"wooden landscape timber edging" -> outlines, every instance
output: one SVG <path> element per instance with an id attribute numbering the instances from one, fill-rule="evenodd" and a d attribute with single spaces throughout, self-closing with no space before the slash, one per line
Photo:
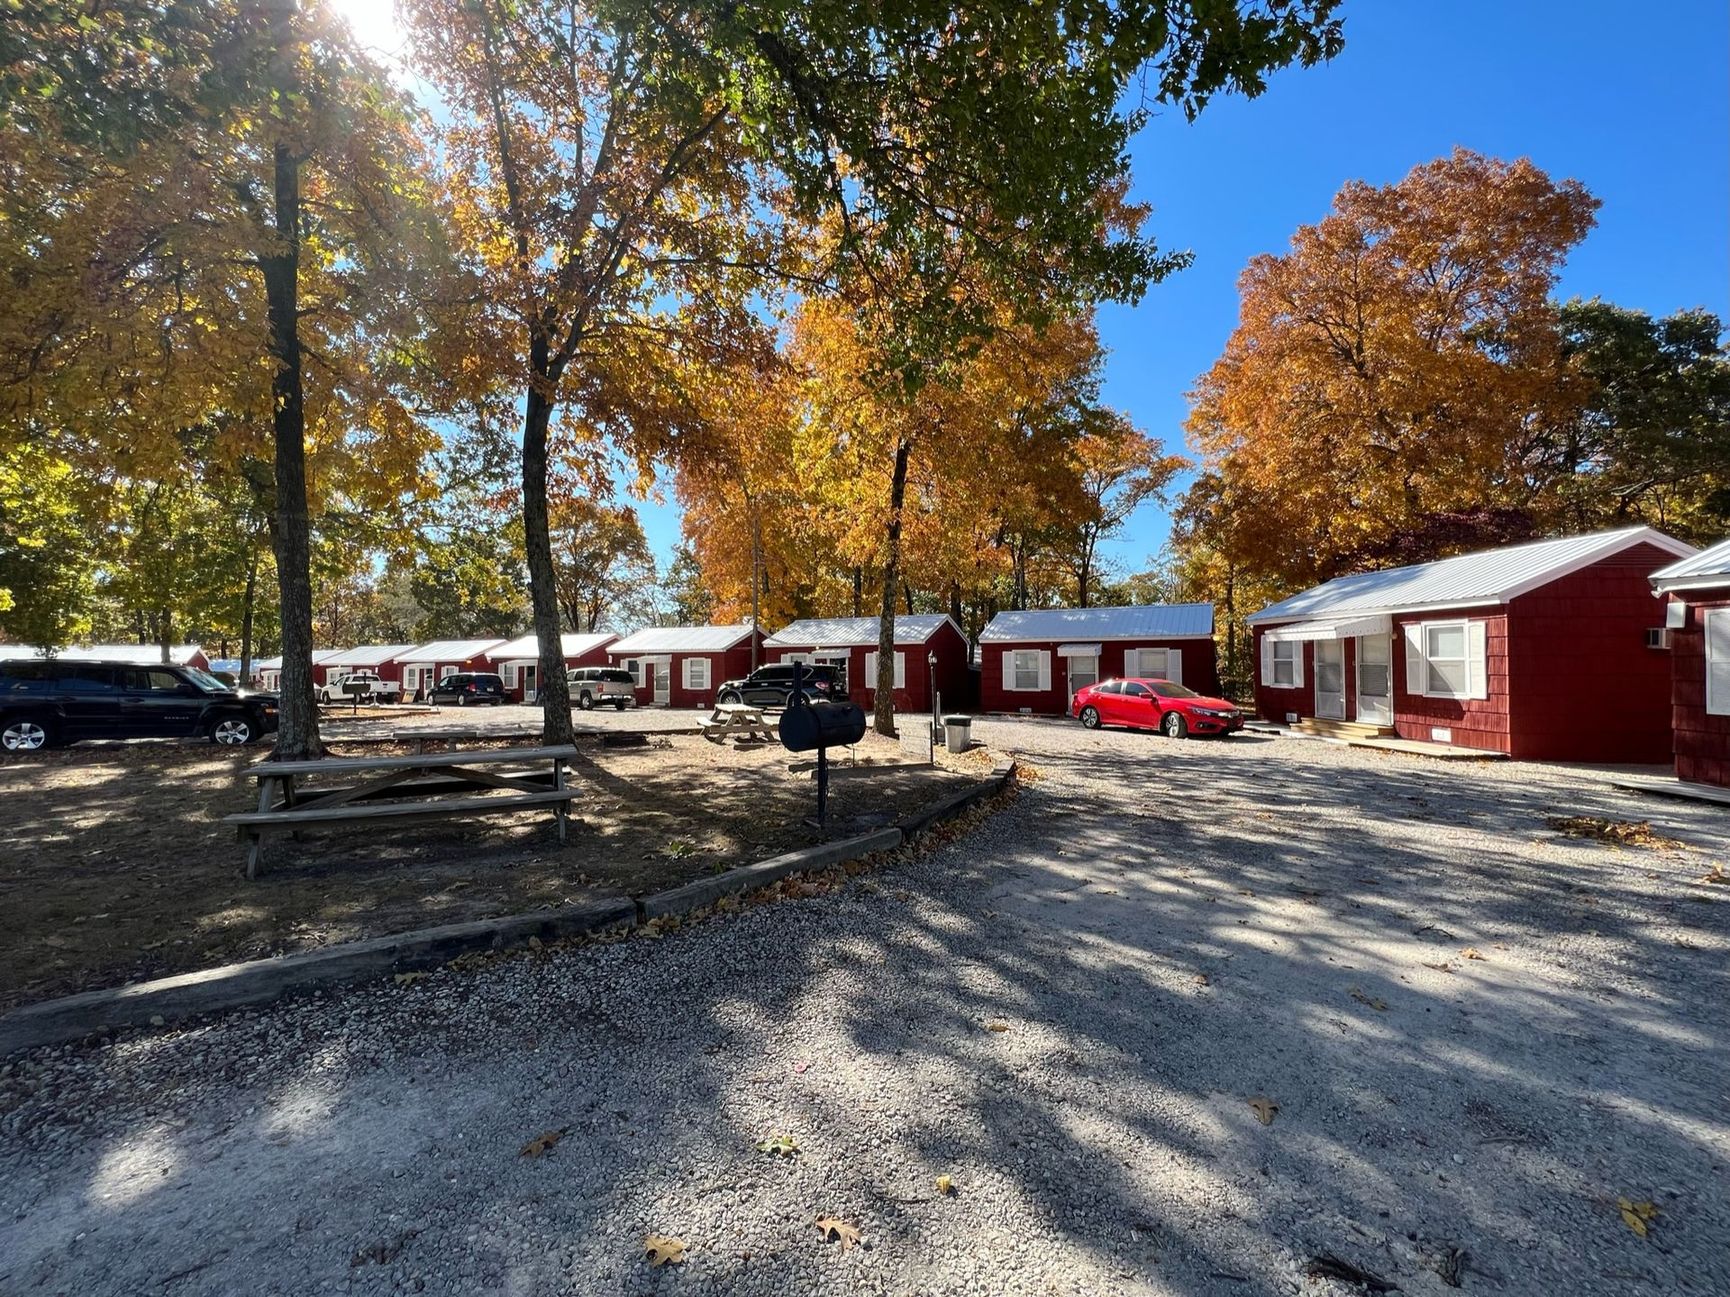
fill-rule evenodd
<path id="1" fill-rule="evenodd" d="M 532 939 L 544 943 L 631 929 L 659 919 L 690 914 L 729 896 L 769 886 L 791 875 L 824 868 L 899 847 L 967 809 L 1004 791 L 1014 779 L 1017 766 L 1011 761 L 995 766 L 987 780 L 948 796 L 885 829 L 780 855 L 641 898 L 618 898 L 392 934 L 269 959 L 245 962 L 40 1002 L 0 1016 L 0 1057 L 126 1028 L 155 1026 L 272 1002 L 289 994 L 441 966 L 462 955 L 527 947 Z"/>

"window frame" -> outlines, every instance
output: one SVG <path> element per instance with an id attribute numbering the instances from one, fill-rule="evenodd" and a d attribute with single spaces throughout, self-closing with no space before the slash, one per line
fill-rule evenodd
<path id="1" fill-rule="evenodd" d="M 1301 686 L 1299 671 L 1303 642 L 1296 640 L 1272 640 L 1270 656 L 1270 688 L 1297 688 Z M 1282 663 L 1287 667 L 1287 679 L 1281 681 L 1280 670 Z M 1281 649 L 1289 650 L 1282 660 Z"/>
<path id="2" fill-rule="evenodd" d="M 1704 608 L 1701 616 L 1704 687 L 1703 707 L 1706 714 L 1716 716 L 1730 716 L 1730 607 Z M 1720 634 L 1721 655 L 1715 657 L 1713 651 L 1714 623 L 1722 621 L 1724 627 Z M 1718 688 L 1714 688 L 1714 667 L 1718 668 Z"/>
<path id="3" fill-rule="evenodd" d="M 1015 692 L 1040 692 L 1041 666 L 1040 651 L 1033 649 L 1011 649 L 1011 690 Z M 1030 663 L 1029 668 L 1033 683 L 1029 685 L 1021 683 L 1024 671 L 1022 658 L 1028 659 Z"/>
<path id="4" fill-rule="evenodd" d="M 1467 700 L 1472 697 L 1471 680 L 1472 674 L 1471 633 L 1468 619 L 1420 623 L 1423 669 L 1424 697 Z M 1436 655 L 1431 651 L 1432 637 L 1437 631 L 1457 630 L 1461 640 L 1461 651 L 1458 657 Z M 1460 684 L 1458 689 L 1438 688 L 1435 667 L 1438 660 L 1445 664 L 1459 664 Z"/>

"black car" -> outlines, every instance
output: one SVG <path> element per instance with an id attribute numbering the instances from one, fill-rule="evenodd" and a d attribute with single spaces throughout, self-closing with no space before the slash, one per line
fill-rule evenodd
<path id="1" fill-rule="evenodd" d="M 755 706 L 786 706 L 792 697 L 794 664 L 763 665 L 742 680 L 722 682 L 717 691 L 716 702 L 720 704 L 744 702 Z M 844 670 L 833 665 L 819 664 L 801 667 L 801 688 L 807 700 L 843 699 L 848 695 Z"/>
<path id="2" fill-rule="evenodd" d="M 501 676 L 495 673 L 479 673 L 465 672 L 445 676 L 429 693 L 429 701 L 434 704 L 448 703 L 460 706 L 485 705 L 501 705 L 509 700 Z"/>
<path id="3" fill-rule="evenodd" d="M 225 747 L 251 743 L 278 728 L 278 696 L 240 691 L 193 667 L 117 662 L 30 659 L 0 661 L 0 751 L 26 753 L 82 739 L 115 739 L 139 737 L 205 737 Z"/>

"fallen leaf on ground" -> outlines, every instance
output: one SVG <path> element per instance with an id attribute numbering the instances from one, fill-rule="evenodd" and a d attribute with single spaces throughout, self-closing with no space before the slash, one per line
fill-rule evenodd
<path id="1" fill-rule="evenodd" d="M 1196 985 L 1203 986 L 1210 985 L 1210 978 L 1208 974 L 1204 973 L 1199 973 L 1194 976 L 1193 981 Z"/>
<path id="2" fill-rule="evenodd" d="M 653 1234 L 645 1235 L 643 1242 L 644 1255 L 651 1265 L 656 1267 L 672 1264 L 682 1264 L 686 1247 L 682 1240 L 672 1237 Z"/>
<path id="3" fill-rule="evenodd" d="M 1424 966 L 1436 970 L 1451 973 L 1455 971 L 1453 965 L 1447 962 L 1435 963 L 1424 962 Z"/>
<path id="4" fill-rule="evenodd" d="M 796 1074 L 802 1074 L 806 1072 L 810 1065 L 808 1061 L 804 1060 L 799 1060 L 794 1063 L 793 1070 Z"/>
<path id="5" fill-rule="evenodd" d="M 1312 1278 L 1331 1278 L 1361 1285 L 1373 1293 L 1385 1293 L 1399 1291 L 1398 1286 L 1363 1268 L 1346 1261 L 1331 1253 L 1323 1253 L 1311 1258 L 1306 1269 L 1306 1274 Z"/>
<path id="6" fill-rule="evenodd" d="M 757 1143 L 756 1147 L 758 1151 L 784 1157 L 794 1156 L 801 1151 L 792 1136 L 785 1134 L 773 1134 L 768 1138 Z"/>
<path id="7" fill-rule="evenodd" d="M 1259 1096 L 1249 1100 L 1249 1106 L 1264 1126 L 1271 1125 L 1280 1108 L 1278 1103 L 1264 1096 Z"/>
<path id="8" fill-rule="evenodd" d="M 1730 872 L 1726 872 L 1721 865 L 1714 865 L 1711 871 L 1697 881 L 1702 884 L 1713 885 L 1730 885 Z"/>
<path id="9" fill-rule="evenodd" d="M 1605 842 L 1621 846 L 1641 846 L 1670 849 L 1686 849 L 1686 844 L 1653 830 L 1649 821 L 1618 821 L 1586 816 L 1558 817 L 1551 816 L 1544 821 L 1549 827 L 1568 836 Z"/>
<path id="10" fill-rule="evenodd" d="M 1354 987 L 1350 992 L 1351 998 L 1376 1010 L 1385 1012 L 1388 1008 L 1387 1002 L 1378 997 L 1370 996 L 1361 989 Z"/>
<path id="11" fill-rule="evenodd" d="M 393 980 L 398 985 L 409 985 L 424 980 L 430 976 L 427 972 L 405 972 L 395 974 Z"/>
<path id="12" fill-rule="evenodd" d="M 1618 1199 L 1618 1206 L 1622 1219 L 1629 1229 L 1642 1238 L 1647 1238 L 1649 1231 L 1649 1222 L 1653 1221 L 1659 1213 L 1654 1204 L 1650 1200 L 1632 1201 L 1624 1197 Z"/>
<path id="13" fill-rule="evenodd" d="M 815 1225 L 822 1233 L 825 1242 L 839 1242 L 843 1253 L 861 1241 L 862 1235 L 858 1228 L 838 1218 L 832 1217 L 823 1217 L 816 1220 Z"/>
<path id="14" fill-rule="evenodd" d="M 946 1173 L 935 1177 L 935 1186 L 938 1193 L 942 1195 L 947 1195 L 953 1192 L 953 1184 L 952 1177 Z"/>
<path id="15" fill-rule="evenodd" d="M 520 1157 L 538 1158 L 552 1149 L 566 1135 L 568 1127 L 546 1131 L 532 1139 L 521 1148 Z"/>
<path id="16" fill-rule="evenodd" d="M 1468 947 L 1461 950 L 1460 955 L 1467 960 L 1484 960 L 1485 958 L 1476 948 Z"/>
<path id="17" fill-rule="evenodd" d="M 988 1021 L 985 1025 L 987 1030 L 993 1032 L 1001 1033 L 1009 1031 L 1009 1026 L 1006 1022 L 996 1019 Z"/>

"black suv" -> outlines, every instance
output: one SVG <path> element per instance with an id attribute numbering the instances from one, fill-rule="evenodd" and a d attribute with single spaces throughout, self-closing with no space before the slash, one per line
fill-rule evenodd
<path id="1" fill-rule="evenodd" d="M 195 668 L 172 665 L 140 665 L 115 661 L 0 660 L 0 751 L 26 753 L 82 739 L 115 739 L 139 737 L 205 737 L 224 746 L 245 745 L 278 728 L 278 697 L 274 694 L 242 692 Z"/>
<path id="2" fill-rule="evenodd" d="M 744 679 L 722 683 L 717 691 L 716 704 L 738 703 L 742 702 L 757 706 L 786 706 L 792 697 L 794 664 L 774 664 L 760 667 Z M 845 671 L 833 665 L 819 664 L 801 667 L 801 687 L 806 700 L 843 699 L 847 696 Z"/>
<path id="3" fill-rule="evenodd" d="M 447 703 L 463 706 L 486 704 L 499 706 L 509 700 L 501 676 L 494 673 L 476 673 L 464 672 L 450 675 L 439 681 L 429 693 L 429 701 L 434 704 Z"/>

